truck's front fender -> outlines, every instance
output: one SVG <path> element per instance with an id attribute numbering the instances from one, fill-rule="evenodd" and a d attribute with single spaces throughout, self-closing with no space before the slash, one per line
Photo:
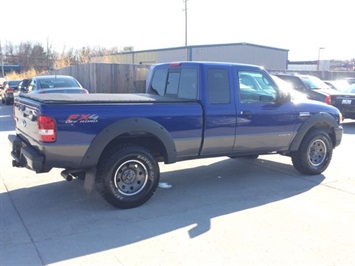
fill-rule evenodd
<path id="1" fill-rule="evenodd" d="M 166 160 L 168 163 L 176 161 L 176 150 L 174 141 L 170 133 L 161 125 L 155 121 L 144 118 L 129 118 L 120 120 L 110 125 L 101 131 L 94 139 L 91 143 L 83 159 L 81 164 L 83 168 L 90 167 L 97 165 L 101 155 L 104 150 L 110 142 L 118 137 L 127 133 L 138 132 L 143 132 L 148 133 L 152 135 L 160 141 L 163 145 L 166 151 Z"/>
<path id="2" fill-rule="evenodd" d="M 311 128 L 316 127 L 318 128 L 325 127 L 330 129 L 334 137 L 334 139 L 332 139 L 334 147 L 339 145 L 341 140 L 342 134 L 342 128 L 337 122 L 330 114 L 324 112 L 320 112 L 322 113 L 315 114 L 309 117 L 302 125 L 298 130 L 296 135 L 291 145 L 290 146 L 290 151 L 297 151 L 304 137 L 309 131 Z"/>

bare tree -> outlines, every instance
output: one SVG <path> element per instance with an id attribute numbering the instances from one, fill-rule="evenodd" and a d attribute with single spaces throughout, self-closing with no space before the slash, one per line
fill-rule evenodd
<path id="1" fill-rule="evenodd" d="M 75 52 L 73 48 L 70 48 L 67 52 L 66 50 L 65 46 L 60 54 L 56 54 L 55 57 L 54 68 L 58 69 L 61 68 L 75 64 L 76 64 L 76 56 Z"/>
<path id="2" fill-rule="evenodd" d="M 83 47 L 82 49 L 78 50 L 77 49 L 77 53 L 78 63 L 83 64 L 85 64 L 90 63 L 90 59 L 91 55 L 92 52 L 90 47 Z"/>
<path id="3" fill-rule="evenodd" d="M 44 50 L 43 46 L 42 46 L 38 43 L 36 43 L 32 48 L 30 55 L 31 61 L 30 67 L 32 67 L 36 70 L 41 72 L 48 68 L 48 57 L 45 51 Z"/>

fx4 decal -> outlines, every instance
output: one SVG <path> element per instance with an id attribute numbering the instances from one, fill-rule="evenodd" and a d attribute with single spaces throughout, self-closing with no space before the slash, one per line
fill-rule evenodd
<path id="1" fill-rule="evenodd" d="M 95 114 L 72 114 L 68 116 L 65 122 L 67 124 L 84 123 L 97 123 L 99 118 L 99 116 Z"/>

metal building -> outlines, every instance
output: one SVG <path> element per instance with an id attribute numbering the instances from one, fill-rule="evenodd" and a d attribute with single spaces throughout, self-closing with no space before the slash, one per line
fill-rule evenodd
<path id="1" fill-rule="evenodd" d="M 246 43 L 232 43 L 230 44 L 225 44 L 203 45 L 192 46 L 150 50 L 138 51 L 133 51 L 133 48 L 127 49 L 119 53 L 101 57 L 92 58 L 92 63 L 109 63 L 132 64 L 151 64 L 175 61 L 208 61 L 227 62 L 251 64 L 263 66 L 266 70 L 287 70 L 288 54 L 289 50 L 265 46 Z"/>

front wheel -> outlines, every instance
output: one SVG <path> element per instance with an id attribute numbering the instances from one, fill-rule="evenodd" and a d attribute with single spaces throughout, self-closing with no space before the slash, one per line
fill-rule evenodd
<path id="1" fill-rule="evenodd" d="M 305 174 L 314 175 L 319 174 L 326 170 L 331 160 L 333 151 L 333 146 L 331 141 L 329 137 L 326 133 L 321 130 L 313 130 L 306 135 L 303 140 L 300 146 L 298 151 L 291 156 L 294 167 L 300 172 Z"/>
<path id="2" fill-rule="evenodd" d="M 144 147 L 132 144 L 119 146 L 107 155 L 100 161 L 96 177 L 96 185 L 98 190 L 107 201 L 115 207 L 124 209 L 133 208 L 142 205 L 152 197 L 158 185 L 160 173 L 159 172 L 159 166 L 157 162 L 148 150 Z"/>

